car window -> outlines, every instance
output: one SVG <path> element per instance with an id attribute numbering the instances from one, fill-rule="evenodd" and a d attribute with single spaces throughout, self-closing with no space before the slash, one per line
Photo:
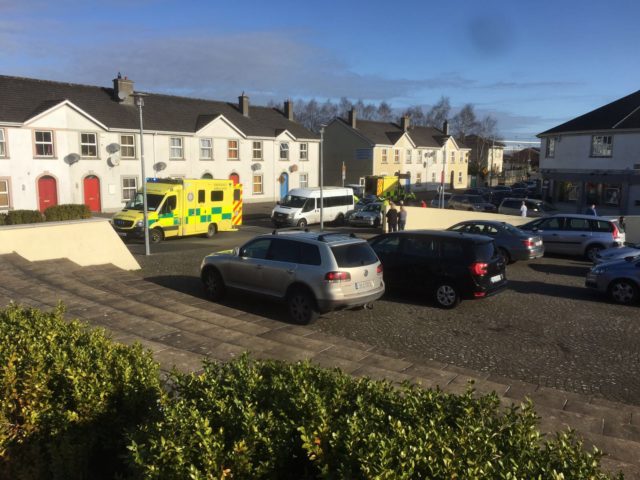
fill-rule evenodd
<path id="1" fill-rule="evenodd" d="M 439 243 L 440 243 L 441 257 L 445 260 L 458 260 L 464 256 L 464 251 L 462 245 L 459 241 L 451 240 L 440 240 Z"/>
<path id="2" fill-rule="evenodd" d="M 495 236 L 498 234 L 498 230 L 495 226 L 489 225 L 483 225 L 482 227 L 482 231 L 481 233 L 485 235 Z"/>
<path id="3" fill-rule="evenodd" d="M 373 264 L 379 261 L 378 260 L 377 256 L 368 243 L 364 242 L 359 243 L 351 243 L 346 245 L 332 246 L 331 248 L 339 268 L 349 268 L 353 267 Z"/>
<path id="4" fill-rule="evenodd" d="M 496 254 L 495 247 L 493 241 L 486 242 L 478 243 L 474 244 L 475 261 L 486 262 L 492 259 Z"/>
<path id="5" fill-rule="evenodd" d="M 566 219 L 564 229 L 571 231 L 588 231 L 592 228 L 590 228 L 589 220 L 581 218 L 572 218 L 570 217 Z"/>
<path id="6" fill-rule="evenodd" d="M 433 258 L 438 257 L 437 244 L 433 239 L 426 237 L 410 237 L 405 239 L 402 249 L 404 254 L 415 257 L 424 258 Z"/>
<path id="7" fill-rule="evenodd" d="M 265 259 L 271 243 L 271 238 L 264 238 L 255 240 L 249 243 L 241 249 L 240 256 L 243 257 L 261 259 Z"/>
<path id="8" fill-rule="evenodd" d="M 448 230 L 452 231 L 463 232 L 467 231 L 469 225 L 465 224 L 460 224 L 449 228 Z"/>
<path id="9" fill-rule="evenodd" d="M 267 253 L 266 259 L 276 261 L 297 263 L 299 256 L 299 246 L 300 242 L 284 239 L 272 239 L 270 247 Z"/>
<path id="10" fill-rule="evenodd" d="M 399 249 L 400 241 L 400 237 L 396 235 L 379 238 L 371 244 L 373 248 L 376 252 L 381 254 L 386 253 L 396 253 Z"/>
<path id="11" fill-rule="evenodd" d="M 539 229 L 546 230 L 557 230 L 562 228 L 562 218 L 558 217 L 553 217 L 555 218 L 549 218 L 543 220 L 535 226 Z"/>
<path id="12" fill-rule="evenodd" d="M 318 246 L 316 245 L 300 242 L 298 244 L 299 252 L 299 256 L 298 263 L 308 265 L 321 265 L 321 258 Z"/>
<path id="13" fill-rule="evenodd" d="M 303 207 L 302 212 L 308 212 L 315 209 L 315 198 L 310 198 L 306 200 Z"/>
<path id="14" fill-rule="evenodd" d="M 613 230 L 612 225 L 610 222 L 599 220 L 593 220 L 591 221 L 592 229 L 593 231 L 600 232 L 610 232 Z"/>
<path id="15" fill-rule="evenodd" d="M 477 234 L 482 234 L 483 230 L 483 226 L 482 225 L 474 224 L 469 224 L 468 229 L 466 230 L 468 233 Z"/>

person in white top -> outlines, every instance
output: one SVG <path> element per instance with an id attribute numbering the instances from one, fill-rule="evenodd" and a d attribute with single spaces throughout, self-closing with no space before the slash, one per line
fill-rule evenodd
<path id="1" fill-rule="evenodd" d="M 521 206 L 520 208 L 521 216 L 523 217 L 527 217 L 527 207 L 525 201 L 523 201 Z"/>

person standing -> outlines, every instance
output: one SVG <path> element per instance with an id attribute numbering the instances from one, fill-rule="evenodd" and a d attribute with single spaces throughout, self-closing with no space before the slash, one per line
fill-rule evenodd
<path id="1" fill-rule="evenodd" d="M 424 199 L 422 199 L 421 202 L 421 207 L 423 208 L 427 208 L 427 205 Z"/>
<path id="2" fill-rule="evenodd" d="M 388 211 L 387 211 L 386 215 L 388 227 L 389 232 L 398 232 L 398 212 L 393 202 L 390 202 Z"/>
<path id="3" fill-rule="evenodd" d="M 521 217 L 527 217 L 527 211 L 528 209 L 525 201 L 522 201 L 521 208 L 520 206 Z"/>
<path id="4" fill-rule="evenodd" d="M 597 216 L 596 206 L 597 205 L 593 204 L 588 208 L 587 209 L 586 214 L 588 215 Z"/>
<path id="5" fill-rule="evenodd" d="M 401 231 L 405 230 L 407 218 L 407 211 L 404 206 L 403 202 L 401 200 L 400 204 L 400 208 L 398 216 L 398 226 L 400 231 Z"/>

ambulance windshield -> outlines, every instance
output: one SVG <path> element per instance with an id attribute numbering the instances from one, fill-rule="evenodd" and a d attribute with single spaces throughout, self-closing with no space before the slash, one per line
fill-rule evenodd
<path id="1" fill-rule="evenodd" d="M 165 195 L 147 194 L 147 211 L 156 211 L 163 199 Z M 136 210 L 143 210 L 143 193 L 137 193 L 134 198 L 133 198 L 126 204 L 125 209 Z"/>

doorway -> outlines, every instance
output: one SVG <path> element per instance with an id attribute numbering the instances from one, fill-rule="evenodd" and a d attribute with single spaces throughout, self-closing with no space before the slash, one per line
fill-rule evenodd
<path id="1" fill-rule="evenodd" d="M 39 208 L 42 213 L 49 207 L 57 205 L 57 182 L 55 178 L 45 175 L 38 179 L 38 190 Z"/>
<path id="2" fill-rule="evenodd" d="M 280 197 L 281 199 L 285 198 L 289 190 L 288 183 L 289 185 L 289 177 L 287 173 L 283 172 L 280 176 L 279 180 L 280 182 Z"/>
<path id="3" fill-rule="evenodd" d="M 91 212 L 100 212 L 101 210 L 100 185 L 100 181 L 98 177 L 94 175 L 90 175 L 84 178 L 84 202 L 89 208 Z"/>
<path id="4" fill-rule="evenodd" d="M 239 183 L 239 176 L 237 173 L 233 173 L 229 175 L 229 179 L 232 180 L 234 185 L 240 184 Z"/>

